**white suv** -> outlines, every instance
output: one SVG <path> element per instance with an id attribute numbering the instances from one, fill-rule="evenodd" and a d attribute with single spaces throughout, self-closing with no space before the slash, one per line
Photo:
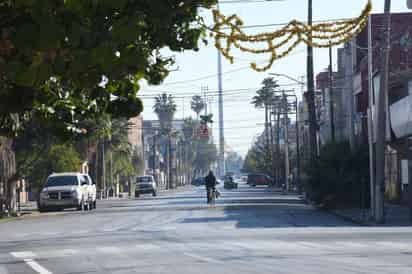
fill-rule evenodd
<path id="1" fill-rule="evenodd" d="M 153 195 L 151 196 L 156 196 L 157 194 L 157 185 L 153 176 L 140 176 L 136 178 L 136 180 L 135 197 L 139 197 L 141 194 L 145 194 L 149 193 Z"/>
<path id="2" fill-rule="evenodd" d="M 39 211 L 43 212 L 51 210 L 60 210 L 66 208 L 76 208 L 80 210 L 88 210 L 96 208 L 96 187 L 88 174 L 78 173 L 55 173 L 50 175 L 47 180 L 40 193 L 38 204 Z"/>

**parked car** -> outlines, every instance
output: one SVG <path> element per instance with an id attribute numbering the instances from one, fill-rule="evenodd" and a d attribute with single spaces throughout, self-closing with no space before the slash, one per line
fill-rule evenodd
<path id="1" fill-rule="evenodd" d="M 136 178 L 135 197 L 138 197 L 142 194 L 152 194 L 152 196 L 156 196 L 157 194 L 157 185 L 155 180 L 153 176 L 149 175 L 145 175 L 147 176 L 140 176 Z"/>
<path id="2" fill-rule="evenodd" d="M 227 189 L 231 189 L 238 188 L 238 184 L 235 182 L 233 177 L 231 176 L 226 176 L 224 182 L 224 188 Z"/>
<path id="3" fill-rule="evenodd" d="M 264 185 L 268 185 L 272 184 L 272 180 L 270 176 L 264 174 L 252 173 L 253 174 L 248 174 L 247 180 L 247 184 L 248 184 L 253 187 Z"/>
<path id="4" fill-rule="evenodd" d="M 47 179 L 40 193 L 38 203 L 38 208 L 40 212 L 44 212 L 54 210 L 61 210 L 67 208 L 76 208 L 79 210 L 90 210 L 96 207 L 96 187 L 89 175 L 87 174 L 72 172 L 74 173 L 55 173 L 50 175 Z"/>
<path id="5" fill-rule="evenodd" d="M 199 177 L 194 179 L 193 179 L 191 184 L 195 186 L 204 186 L 205 184 L 205 177 Z"/>

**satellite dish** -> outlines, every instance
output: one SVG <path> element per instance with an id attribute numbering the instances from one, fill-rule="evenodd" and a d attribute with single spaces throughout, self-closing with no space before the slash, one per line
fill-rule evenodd
<path id="1" fill-rule="evenodd" d="M 407 5 L 408 9 L 412 9 L 412 0 L 407 0 Z"/>

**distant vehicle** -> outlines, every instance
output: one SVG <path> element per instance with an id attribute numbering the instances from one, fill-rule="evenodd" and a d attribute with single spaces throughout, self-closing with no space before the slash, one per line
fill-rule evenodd
<path id="1" fill-rule="evenodd" d="M 47 179 L 40 193 L 38 203 L 38 208 L 40 212 L 45 212 L 53 210 L 61 210 L 67 208 L 76 208 L 79 210 L 90 210 L 96 207 L 96 187 L 89 175 L 87 174 L 72 172 L 74 173 L 55 173 L 50 175 Z"/>
<path id="2" fill-rule="evenodd" d="M 147 194 L 149 193 L 153 195 L 151 196 L 157 196 L 157 185 L 153 176 L 148 175 L 146 176 L 140 176 L 136 178 L 135 197 L 139 197 L 142 194 Z"/>
<path id="3" fill-rule="evenodd" d="M 247 180 L 247 184 L 248 184 L 253 187 L 264 185 L 268 185 L 272 184 L 272 180 L 270 176 L 263 174 L 255 173 L 251 173 L 253 174 L 248 174 Z"/>
<path id="4" fill-rule="evenodd" d="M 234 182 L 234 178 L 231 176 L 226 176 L 224 182 L 224 188 L 227 189 L 234 189 L 238 187 L 238 184 Z"/>
<path id="5" fill-rule="evenodd" d="M 195 186 L 204 186 L 205 184 L 205 177 L 199 177 L 194 179 L 193 179 L 191 184 Z"/>

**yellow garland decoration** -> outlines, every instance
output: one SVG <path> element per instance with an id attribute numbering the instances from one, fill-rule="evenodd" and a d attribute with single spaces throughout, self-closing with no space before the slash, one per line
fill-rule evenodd
<path id="1" fill-rule="evenodd" d="M 227 17 L 223 15 L 217 10 L 213 10 L 213 16 L 215 24 L 211 30 L 215 40 L 215 45 L 232 64 L 234 59 L 231 53 L 232 46 L 242 51 L 254 54 L 271 54 L 268 64 L 262 67 L 258 67 L 256 63 L 251 63 L 251 67 L 255 70 L 260 72 L 268 70 L 273 64 L 277 60 L 286 56 L 302 42 L 310 46 L 318 48 L 326 48 L 342 44 L 348 41 L 361 32 L 365 27 L 368 21 L 368 17 L 372 9 L 372 5 L 371 0 L 368 0 L 367 4 L 358 18 L 340 20 L 333 22 L 314 24 L 311 26 L 296 20 L 290 22 L 281 29 L 273 32 L 266 32 L 255 35 L 248 35 L 242 30 L 243 22 L 238 16 L 234 15 Z M 242 43 L 265 43 L 266 47 L 262 49 L 257 49 L 242 45 Z M 226 43 L 224 47 L 222 41 Z M 226 28 L 230 30 L 225 32 Z"/>

